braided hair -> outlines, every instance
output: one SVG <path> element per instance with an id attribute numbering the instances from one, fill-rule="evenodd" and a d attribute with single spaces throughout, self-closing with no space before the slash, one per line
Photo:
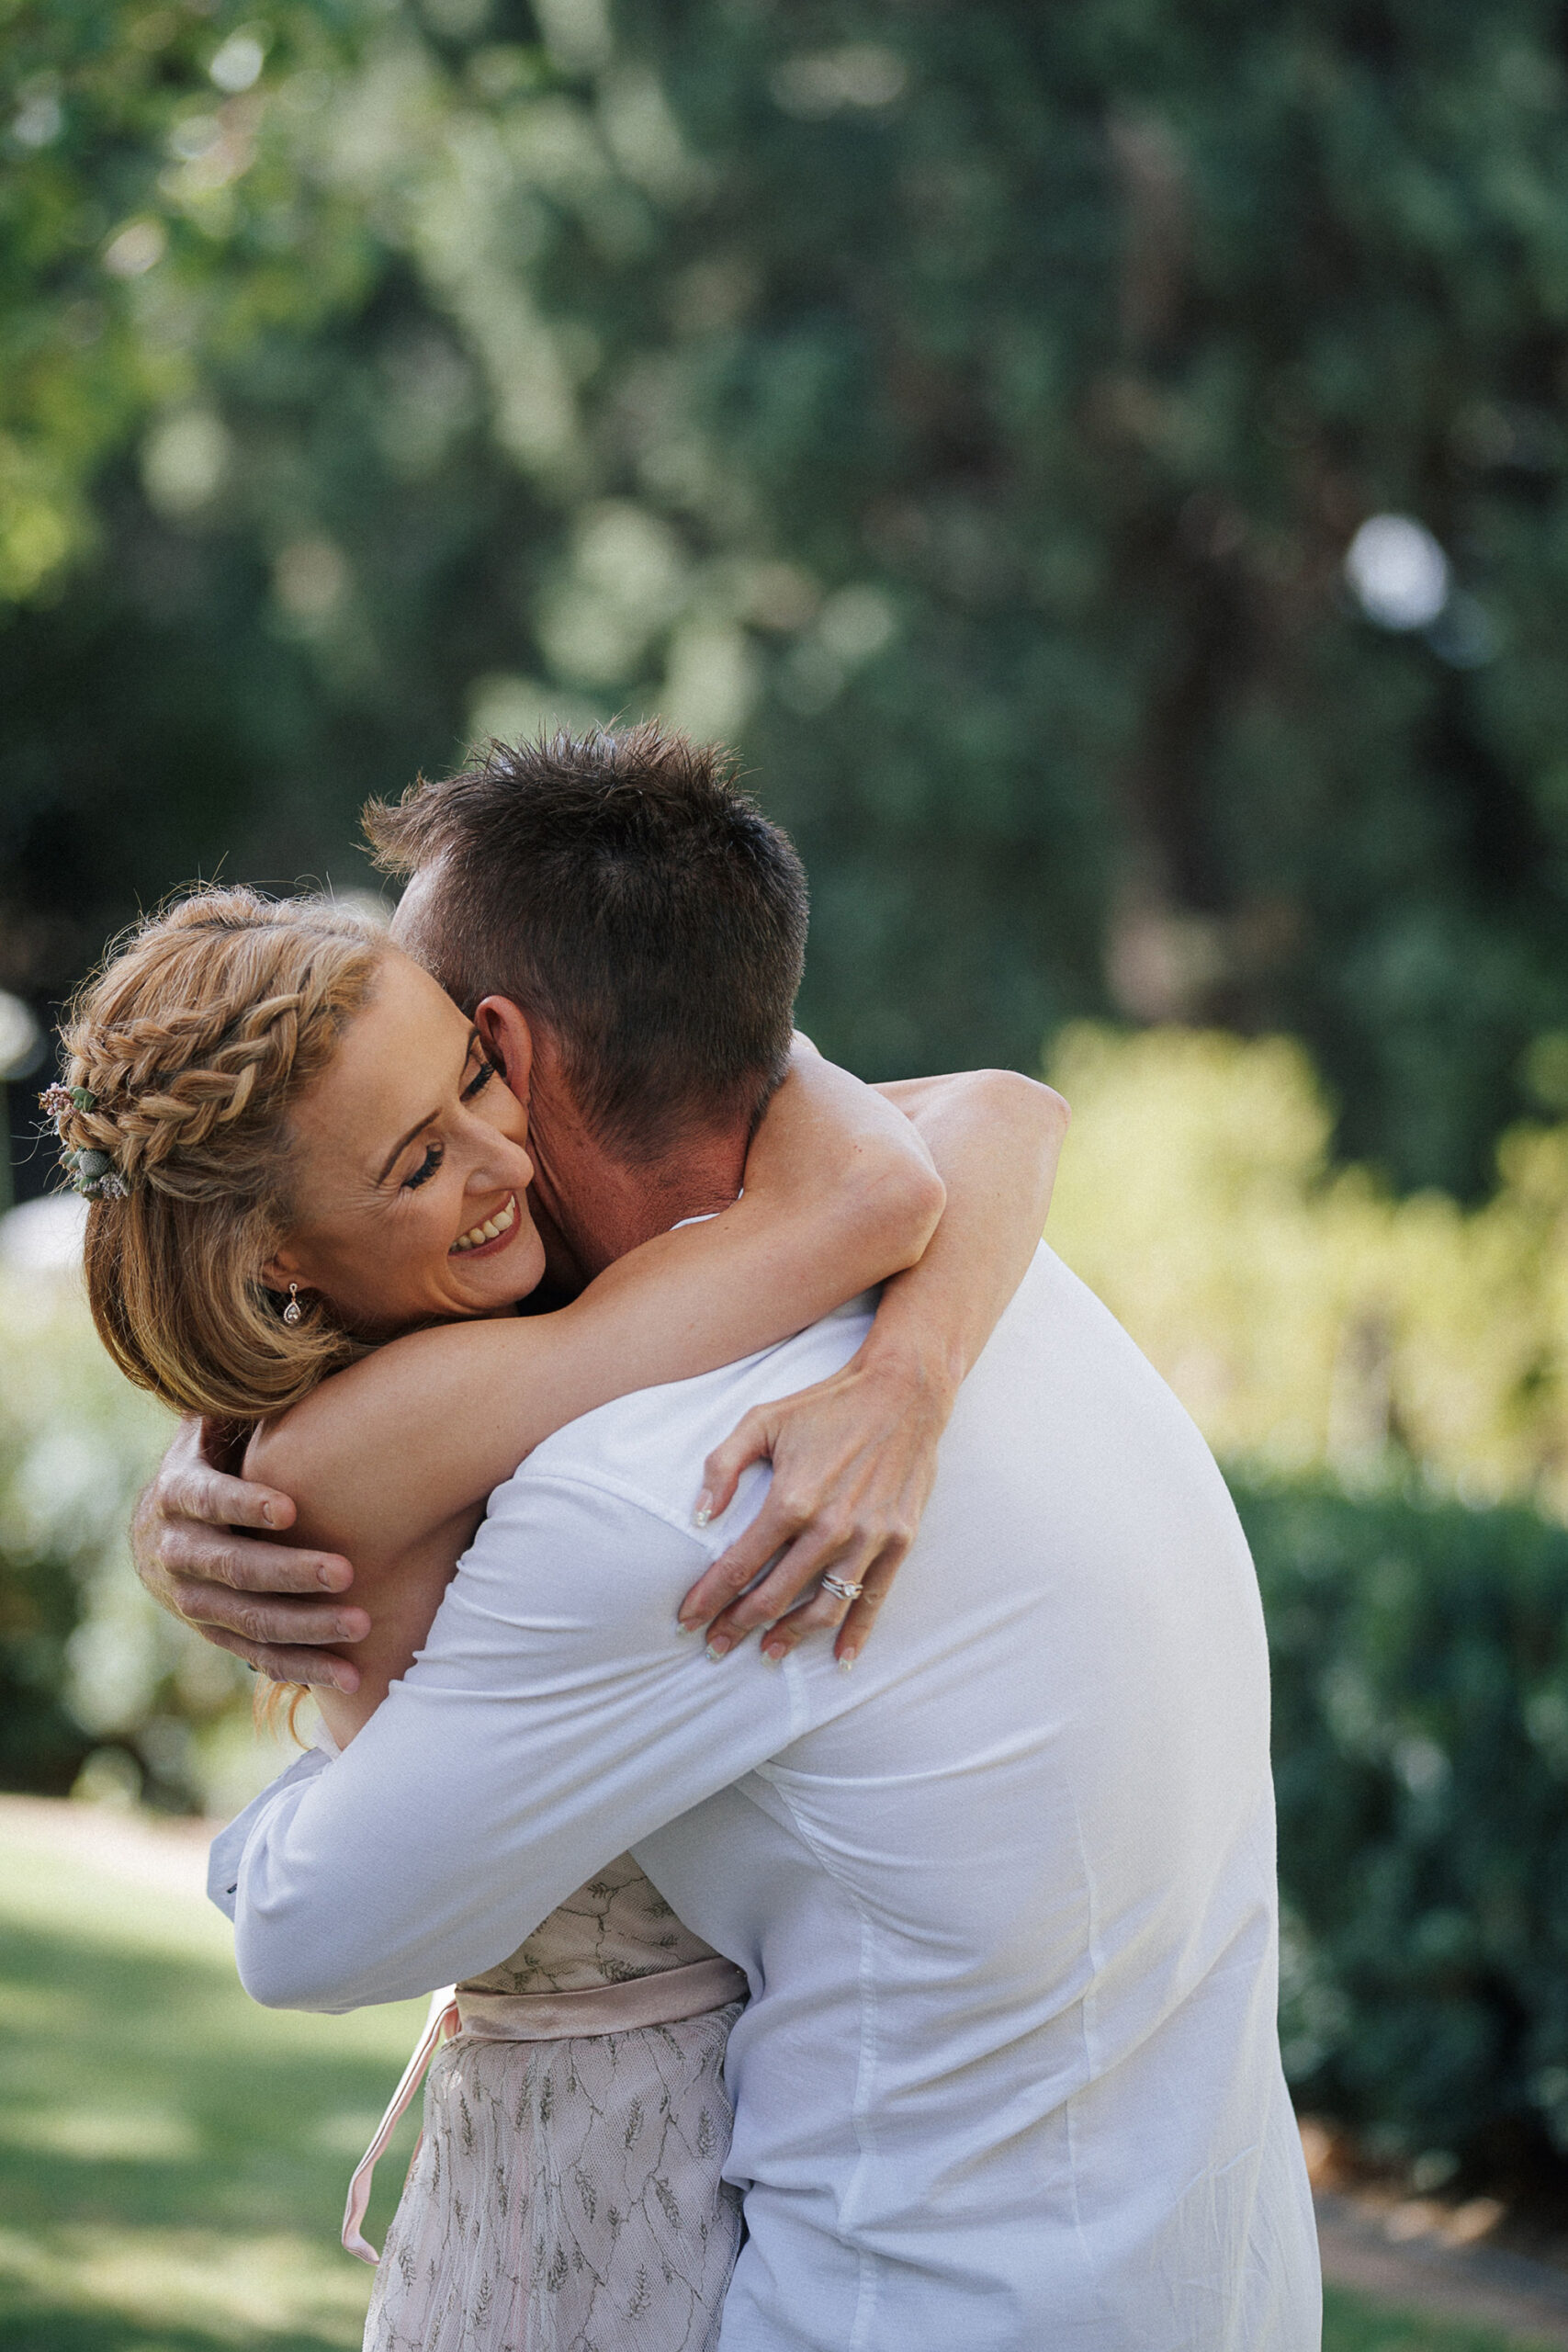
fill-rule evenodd
<path id="1" fill-rule="evenodd" d="M 379 936 L 348 910 L 322 899 L 275 902 L 245 888 L 195 892 L 124 936 L 74 1001 L 62 1034 L 67 1062 L 65 1088 L 50 1090 L 62 1142 L 75 1168 L 92 1170 L 85 1257 L 87 1293 L 100 1338 L 130 1378 L 182 1410 L 245 1422 L 282 1410 L 365 1349 L 317 1304 L 291 1326 L 259 1272 L 291 1226 L 289 1109 L 333 1060 L 347 1025 L 371 996 L 385 947 Z"/>

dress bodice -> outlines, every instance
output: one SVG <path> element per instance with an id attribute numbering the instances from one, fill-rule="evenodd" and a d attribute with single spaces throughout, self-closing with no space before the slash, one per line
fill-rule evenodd
<path id="1" fill-rule="evenodd" d="M 647 1976 L 713 1958 L 713 1948 L 685 1928 L 629 1855 L 621 1855 L 553 1912 L 509 1958 L 457 1989 L 510 1995 L 583 1992 Z"/>

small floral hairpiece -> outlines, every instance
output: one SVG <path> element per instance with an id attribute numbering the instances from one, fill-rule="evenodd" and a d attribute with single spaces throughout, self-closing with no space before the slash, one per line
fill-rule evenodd
<path id="1" fill-rule="evenodd" d="M 63 1150 L 61 1163 L 73 1190 L 88 1199 L 126 1199 L 130 1188 L 109 1154 L 96 1148 Z M 40 1107 L 54 1120 L 57 1135 L 63 1140 L 64 1121 L 71 1115 L 91 1114 L 96 1107 L 96 1096 L 90 1089 L 53 1084 L 39 1095 Z"/>
<path id="2" fill-rule="evenodd" d="M 96 1096 L 89 1090 L 83 1087 L 71 1088 L 56 1083 L 50 1086 L 39 1098 L 42 1110 L 58 1123 L 73 1113 L 89 1113 L 96 1109 Z"/>

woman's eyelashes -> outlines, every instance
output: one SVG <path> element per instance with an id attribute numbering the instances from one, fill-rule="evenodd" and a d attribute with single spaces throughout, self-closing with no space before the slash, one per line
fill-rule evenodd
<path id="1" fill-rule="evenodd" d="M 429 1181 L 438 1170 L 442 1162 L 443 1153 L 440 1146 L 433 1142 L 427 1148 L 423 1160 L 404 1181 L 403 1190 L 415 1190 Z"/>
<path id="2" fill-rule="evenodd" d="M 444 1151 L 441 1144 L 432 1141 L 421 1163 L 403 1182 L 402 1190 L 413 1190 L 429 1182 L 443 1162 Z M 470 1080 L 462 1087 L 460 1100 L 466 1103 L 474 1100 L 498 1073 L 498 1066 L 485 1057 Z"/>

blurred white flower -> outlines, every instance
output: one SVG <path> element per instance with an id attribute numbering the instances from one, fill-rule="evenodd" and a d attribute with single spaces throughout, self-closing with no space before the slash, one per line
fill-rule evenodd
<path id="1" fill-rule="evenodd" d="M 265 60 L 266 36 L 264 28 L 251 24 L 239 28 L 223 42 L 209 63 L 209 75 L 215 86 L 228 95 L 237 95 L 251 88 L 261 75 Z"/>
<path id="2" fill-rule="evenodd" d="M 1449 560 L 1432 532 L 1413 517 L 1383 513 L 1369 518 L 1355 534 L 1344 561 L 1347 579 L 1367 616 L 1383 628 L 1403 632 L 1426 628 L 1437 620 L 1450 599 L 1450 573 Z"/>

